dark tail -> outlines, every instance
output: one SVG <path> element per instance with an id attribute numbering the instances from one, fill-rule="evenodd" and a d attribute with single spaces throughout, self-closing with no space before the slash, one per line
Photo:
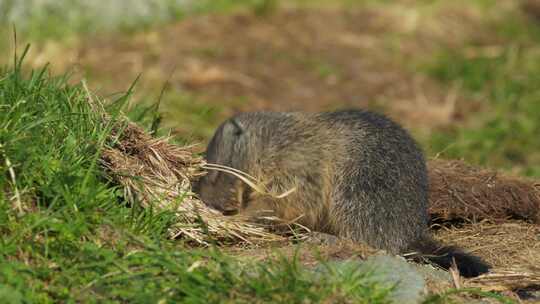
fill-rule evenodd
<path id="1" fill-rule="evenodd" d="M 425 239 L 414 244 L 413 250 L 418 253 L 411 256 L 415 261 L 429 262 L 433 263 L 445 269 L 449 269 L 453 264 L 454 260 L 461 276 L 466 277 L 475 277 L 488 272 L 491 266 L 478 257 L 467 253 L 458 247 L 450 246 L 443 246 L 439 244 L 434 240 L 430 238 L 425 238 Z"/>

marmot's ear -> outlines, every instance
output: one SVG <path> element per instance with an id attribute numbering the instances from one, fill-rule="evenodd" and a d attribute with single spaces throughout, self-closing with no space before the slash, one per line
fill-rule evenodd
<path id="1" fill-rule="evenodd" d="M 245 128 L 243 124 L 235 118 L 233 118 L 232 120 L 231 118 L 231 123 L 234 127 L 235 128 L 233 134 L 237 136 L 238 136 L 245 132 Z"/>

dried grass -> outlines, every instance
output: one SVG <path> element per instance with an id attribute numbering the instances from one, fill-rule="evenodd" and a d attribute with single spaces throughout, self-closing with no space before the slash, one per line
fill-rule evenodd
<path id="1" fill-rule="evenodd" d="M 516 220 L 498 224 L 487 221 L 464 225 L 460 227 L 444 228 L 437 231 L 435 237 L 446 244 L 452 244 L 464 248 L 469 252 L 480 257 L 494 267 L 489 273 L 475 278 L 463 280 L 463 287 L 472 287 L 487 291 L 514 291 L 533 286 L 540 286 L 540 226 L 526 223 L 522 221 Z"/>
<path id="2" fill-rule="evenodd" d="M 181 238 L 190 242 L 205 245 L 212 241 L 223 243 L 254 243 L 284 241 L 287 237 L 273 233 L 260 224 L 251 223 L 240 217 L 224 216 L 219 212 L 208 207 L 195 196 L 191 189 L 191 183 L 204 174 L 203 168 L 205 164 L 202 158 L 194 154 L 191 146 L 179 146 L 169 143 L 167 138 L 153 138 L 138 126 L 132 123 L 126 123 L 115 145 L 105 150 L 102 155 L 102 163 L 110 177 L 123 186 L 126 199 L 132 203 L 139 202 L 145 207 L 152 206 L 177 212 L 177 220 L 171 231 L 171 238 Z"/>
<path id="3" fill-rule="evenodd" d="M 478 277 L 466 280 L 465 287 L 478 288 L 485 291 L 504 291 L 525 289 L 534 286 L 540 286 L 540 271 L 536 271 L 510 270 L 500 270 L 494 273 L 485 274 Z"/>
<path id="4" fill-rule="evenodd" d="M 434 234 L 441 241 L 448 244 L 453 244 L 467 249 L 468 252 L 480 256 L 496 269 L 508 269 L 509 266 L 514 267 L 523 267 L 528 271 L 536 269 L 540 271 L 540 226 L 534 224 L 530 224 L 515 220 L 500 224 L 492 223 L 485 221 L 477 223 L 464 225 L 460 227 L 442 228 Z"/>
<path id="5" fill-rule="evenodd" d="M 429 162 L 430 188 L 430 212 L 433 218 L 444 221 L 463 221 L 467 223 L 459 227 L 444 227 L 435 233 L 436 238 L 446 244 L 452 244 L 464 248 L 469 252 L 480 257 L 494 267 L 489 273 L 472 279 L 464 280 L 463 286 L 478 288 L 485 291 L 514 291 L 528 287 L 540 285 L 540 225 L 540 182 L 512 176 L 495 171 L 471 166 L 459 161 L 433 160 Z"/>
<path id="6" fill-rule="evenodd" d="M 429 164 L 430 192 L 430 212 L 434 218 L 445 220 L 463 219 L 469 221 L 478 221 L 484 219 L 488 219 L 494 222 L 502 222 L 512 218 L 522 219 L 534 223 L 540 224 L 540 181 L 510 176 L 499 172 L 471 166 L 459 161 L 431 160 Z"/>
<path id="7" fill-rule="evenodd" d="M 205 173 L 204 169 L 205 161 L 193 151 L 194 145 L 182 146 L 171 144 L 168 138 L 154 138 L 140 127 L 130 121 L 125 116 L 121 116 L 114 121 L 110 140 L 113 144 L 103 150 L 100 161 L 105 171 L 111 179 L 121 185 L 124 191 L 124 197 L 132 204 L 140 203 L 144 207 L 149 207 L 173 211 L 176 215 L 176 223 L 171 227 L 170 237 L 175 239 L 180 238 L 194 244 L 201 245 L 208 245 L 213 242 L 221 243 L 252 244 L 286 241 L 292 238 L 301 238 L 302 234 L 298 233 L 287 236 L 273 233 L 261 224 L 250 222 L 240 216 L 235 217 L 225 216 L 220 212 L 210 208 L 197 198 L 192 191 L 192 183 Z M 86 90 L 88 101 L 93 110 L 100 115 L 103 122 L 107 124 L 113 121 L 103 108 L 102 104 L 94 99 L 84 80 L 82 85 Z M 270 221 L 278 219 L 267 218 L 266 222 Z M 286 231 L 295 232 L 292 228 Z"/>

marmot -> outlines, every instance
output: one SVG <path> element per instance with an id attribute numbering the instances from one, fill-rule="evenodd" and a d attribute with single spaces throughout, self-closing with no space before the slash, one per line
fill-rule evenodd
<path id="1" fill-rule="evenodd" d="M 347 238 L 396 254 L 415 252 L 427 255 L 428 259 L 445 268 L 450 268 L 453 257 L 463 276 L 474 276 L 488 271 L 489 266 L 476 257 L 467 254 L 456 248 L 439 246 L 428 234 L 428 181 L 426 163 L 422 152 L 412 137 L 400 126 L 383 115 L 363 110 L 344 110 L 335 112 L 318 113 L 284 112 L 256 112 L 239 114 L 222 123 L 209 143 L 206 152 L 207 163 L 227 166 L 244 172 L 263 182 L 273 195 L 260 195 L 231 174 L 212 170 L 196 184 L 196 191 L 206 204 L 223 212 L 238 209 L 242 212 L 270 211 L 278 217 L 286 221 L 294 220 L 312 230 Z M 281 197 L 275 197 L 281 193 L 289 193 Z"/>

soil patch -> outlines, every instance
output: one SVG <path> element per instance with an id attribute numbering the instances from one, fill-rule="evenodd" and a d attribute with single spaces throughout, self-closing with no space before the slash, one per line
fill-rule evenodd
<path id="1" fill-rule="evenodd" d="M 413 63 L 428 59 L 441 47 L 458 47 L 473 39 L 478 42 L 491 39 L 482 26 L 482 20 L 471 6 L 456 5 L 427 14 L 403 5 L 360 6 L 353 8 L 327 8 L 323 9 L 285 8 L 263 17 L 247 13 L 201 16 L 190 18 L 164 28 L 128 37 L 108 36 L 92 39 L 61 57 L 72 57 L 82 71 L 91 76 L 92 87 L 104 87 L 104 92 L 125 89 L 136 75 L 142 73 L 141 89 L 161 87 L 165 81 L 171 80 L 173 90 L 190 93 L 210 105 L 224 107 L 223 117 L 245 110 L 292 110 L 317 111 L 348 107 L 380 109 L 408 127 L 427 133 L 433 128 L 443 127 L 460 120 L 469 114 L 480 109 L 480 103 L 465 99 L 458 88 L 448 90 L 414 69 Z"/>

